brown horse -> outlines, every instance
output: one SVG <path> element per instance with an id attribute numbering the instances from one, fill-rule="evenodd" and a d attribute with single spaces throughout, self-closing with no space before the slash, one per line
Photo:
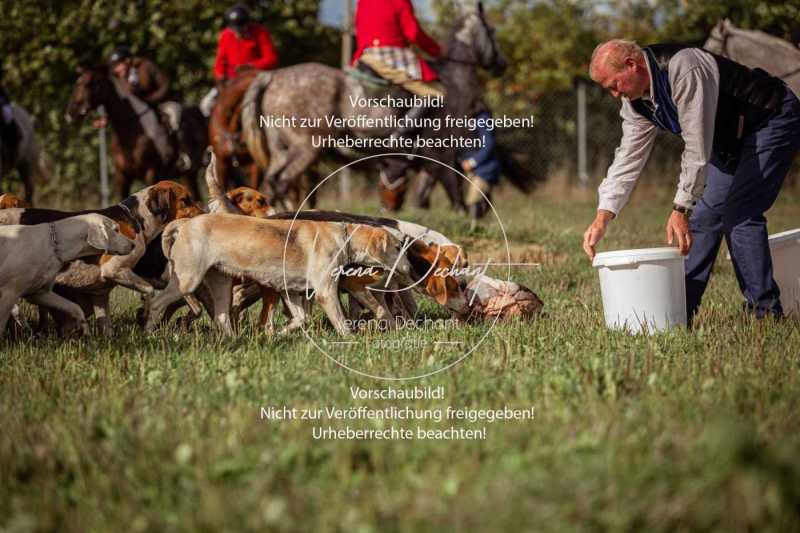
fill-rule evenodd
<path id="1" fill-rule="evenodd" d="M 231 80 L 220 91 L 209 121 L 209 138 L 216 161 L 216 174 L 223 191 L 228 189 L 238 169 L 244 169 L 250 187 L 257 189 L 260 184 L 260 173 L 252 158 L 248 149 L 241 139 L 241 112 L 244 94 L 251 83 L 259 72 L 255 70 L 246 70 Z"/>
<path id="2" fill-rule="evenodd" d="M 192 130 L 190 135 L 185 135 L 184 147 L 189 148 L 189 163 L 181 162 L 179 143 L 176 135 L 171 135 L 158 111 L 131 93 L 125 84 L 102 69 L 91 69 L 81 68 L 67 108 L 67 120 L 83 119 L 90 110 L 103 106 L 107 114 L 112 131 L 112 159 L 114 163 L 114 182 L 117 191 L 123 198 L 129 196 L 133 181 L 140 178 L 147 186 L 169 177 L 179 176 L 194 197 L 198 197 L 197 174 L 202 165 L 203 154 L 207 144 L 207 132 L 204 122 L 200 128 L 195 124 L 189 125 L 200 113 L 191 113 L 191 108 L 185 108 L 181 118 L 181 131 Z"/>

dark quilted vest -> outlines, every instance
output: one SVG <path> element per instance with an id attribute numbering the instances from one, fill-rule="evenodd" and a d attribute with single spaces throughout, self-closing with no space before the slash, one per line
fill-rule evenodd
<path id="1" fill-rule="evenodd" d="M 752 69 L 716 54 L 711 54 L 717 62 L 720 78 L 713 144 L 713 151 L 727 164 L 735 163 L 740 152 L 742 139 L 762 127 L 779 109 L 787 91 L 783 81 L 758 68 Z M 671 58 L 680 51 L 692 47 L 678 44 L 656 44 L 643 49 L 650 68 L 656 106 L 652 109 L 641 98 L 630 102 L 636 111 L 659 127 L 676 134 L 681 134 L 675 103 L 672 99 L 668 73 L 668 65 Z"/>

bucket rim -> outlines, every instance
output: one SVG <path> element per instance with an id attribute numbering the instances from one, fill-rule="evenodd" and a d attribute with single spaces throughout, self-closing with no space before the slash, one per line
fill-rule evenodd
<path id="1" fill-rule="evenodd" d="M 659 247 L 655 248 L 636 249 L 620 250 L 598 253 L 595 257 L 592 264 L 594 268 L 598 268 L 607 266 L 634 265 L 639 263 L 671 259 L 683 259 L 677 247 Z"/>
<path id="2" fill-rule="evenodd" d="M 769 236 L 769 243 L 771 247 L 782 247 L 793 243 L 794 242 L 800 241 L 800 229 L 793 229 L 774 234 Z"/>

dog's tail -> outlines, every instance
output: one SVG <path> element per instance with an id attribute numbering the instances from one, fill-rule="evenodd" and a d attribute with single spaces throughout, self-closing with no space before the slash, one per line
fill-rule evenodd
<path id="1" fill-rule="evenodd" d="M 249 86 L 243 98 L 241 118 L 242 122 L 242 135 L 250 153 L 259 168 L 267 169 L 269 161 L 269 153 L 267 145 L 265 132 L 260 128 L 261 104 L 265 92 L 272 80 L 274 74 L 268 71 L 258 75 Z"/>
<path id="2" fill-rule="evenodd" d="M 162 232 L 162 250 L 168 261 L 168 272 L 171 279 L 173 272 L 173 267 L 171 257 L 171 250 L 182 226 L 191 220 L 190 218 L 185 218 L 181 219 L 177 219 L 169 223 Z"/>
<path id="3" fill-rule="evenodd" d="M 242 214 L 238 208 L 226 195 L 217 177 L 216 166 L 216 157 L 212 151 L 210 161 L 206 169 L 205 178 L 209 193 L 209 211 L 233 214 Z"/>

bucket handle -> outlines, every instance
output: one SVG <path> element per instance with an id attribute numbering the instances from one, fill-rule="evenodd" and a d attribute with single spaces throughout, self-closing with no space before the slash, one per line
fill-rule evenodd
<path id="1" fill-rule="evenodd" d="M 618 267 L 636 265 L 642 261 L 634 259 L 627 257 L 623 257 L 621 258 L 615 258 L 606 260 L 602 266 L 611 268 Z"/>

